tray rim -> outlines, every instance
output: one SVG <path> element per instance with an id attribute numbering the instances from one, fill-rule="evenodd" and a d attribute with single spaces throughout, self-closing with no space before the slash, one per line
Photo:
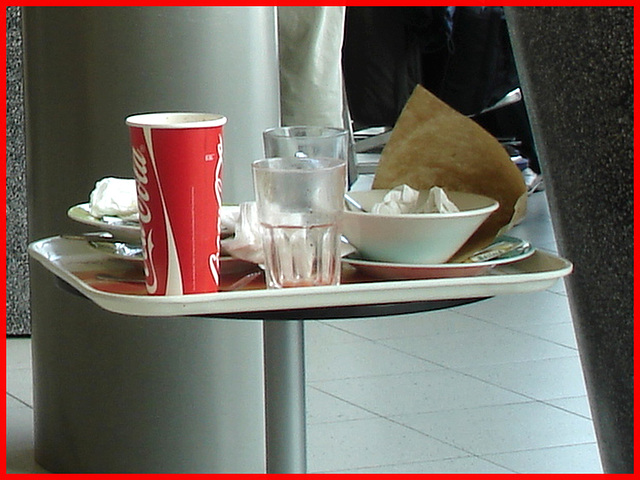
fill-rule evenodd
<path id="1" fill-rule="evenodd" d="M 570 274 L 574 267 L 570 261 L 547 252 L 537 250 L 532 256 L 517 263 L 506 265 L 506 269 L 513 269 L 519 263 L 538 258 L 559 262 L 559 269 L 538 272 L 507 273 L 496 267 L 491 273 L 479 276 L 414 280 L 392 280 L 343 284 L 335 286 L 302 287 L 278 290 L 247 290 L 174 296 L 146 296 L 121 294 L 101 291 L 90 286 L 61 265 L 59 260 L 66 255 L 44 250 L 48 246 L 74 241 L 55 236 L 30 243 L 28 249 L 30 255 L 48 270 L 69 284 L 96 304 L 109 311 L 126 315 L 162 317 L 197 315 L 220 315 L 238 313 L 321 308 L 326 307 L 365 305 L 473 298 L 503 294 L 522 293 L 543 290 L 553 285 L 558 279 Z M 102 255 L 98 252 L 80 252 L 75 256 L 94 260 Z M 385 292 L 384 302 L 380 301 L 380 292 Z"/>

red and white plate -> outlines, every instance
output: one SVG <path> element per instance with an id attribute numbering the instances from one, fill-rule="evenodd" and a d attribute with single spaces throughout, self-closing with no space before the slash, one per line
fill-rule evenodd
<path id="1" fill-rule="evenodd" d="M 369 276 L 382 279 L 393 280 L 427 279 L 469 277 L 481 275 L 498 265 L 504 265 L 517 262 L 532 256 L 535 252 L 535 248 L 529 247 L 523 251 L 483 262 L 467 263 L 448 263 L 427 265 L 423 264 L 404 264 L 381 262 L 358 258 L 357 253 L 344 257 L 342 261 L 354 267 L 363 273 Z"/>

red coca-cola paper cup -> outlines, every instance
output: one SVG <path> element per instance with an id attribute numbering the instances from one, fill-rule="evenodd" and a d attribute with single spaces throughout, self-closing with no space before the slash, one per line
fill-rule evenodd
<path id="1" fill-rule="evenodd" d="M 130 116 L 125 120 L 130 132 L 133 160 L 133 167 L 137 190 L 147 292 L 151 295 L 176 295 L 217 292 L 219 283 L 220 222 L 219 211 L 222 196 L 223 127 L 227 119 L 223 115 L 200 113 L 152 113 Z"/>

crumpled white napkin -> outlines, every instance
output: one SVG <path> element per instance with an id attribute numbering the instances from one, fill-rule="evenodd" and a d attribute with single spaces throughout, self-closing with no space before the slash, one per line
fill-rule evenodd
<path id="1" fill-rule="evenodd" d="M 440 187 L 434 186 L 430 190 L 427 200 L 424 205 L 420 208 L 419 213 L 452 213 L 459 212 L 459 208 L 449 199 L 444 189 Z"/>
<path id="2" fill-rule="evenodd" d="M 256 203 L 254 202 L 245 202 L 240 204 L 232 228 L 234 235 L 221 240 L 221 249 L 231 256 L 247 261 L 259 264 L 264 264 L 264 256 Z"/>
<path id="3" fill-rule="evenodd" d="M 393 215 L 417 213 L 450 213 L 459 211 L 458 207 L 450 200 L 442 188 L 435 186 L 430 189 L 427 199 L 422 205 L 419 205 L 419 191 L 414 189 L 404 183 L 388 191 L 383 198 L 382 202 L 377 203 L 372 207 L 371 212 L 375 214 L 388 215 Z"/>
<path id="4" fill-rule="evenodd" d="M 239 221 L 240 213 L 240 207 L 237 205 L 222 205 L 219 210 L 221 233 L 234 233 L 237 225 Z"/>
<path id="5" fill-rule="evenodd" d="M 137 195 L 135 181 L 134 179 L 107 177 L 96 182 L 95 187 L 90 194 L 90 214 L 98 219 L 104 216 L 116 216 L 124 220 L 129 220 L 138 221 L 138 216 Z"/>

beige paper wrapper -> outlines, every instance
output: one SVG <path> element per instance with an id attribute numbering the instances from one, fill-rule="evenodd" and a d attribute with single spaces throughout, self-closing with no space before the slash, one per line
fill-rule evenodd
<path id="1" fill-rule="evenodd" d="M 494 137 L 475 122 L 450 107 L 419 84 L 414 90 L 397 121 L 390 138 L 382 152 L 372 185 L 373 189 L 389 189 L 405 183 L 415 189 L 429 189 L 436 185 L 446 190 L 481 194 L 497 200 L 501 206 L 480 227 L 451 259 L 457 261 L 490 244 L 498 235 L 503 234 L 520 221 L 526 213 L 527 191 L 521 172 L 512 162 L 508 153 Z"/>

